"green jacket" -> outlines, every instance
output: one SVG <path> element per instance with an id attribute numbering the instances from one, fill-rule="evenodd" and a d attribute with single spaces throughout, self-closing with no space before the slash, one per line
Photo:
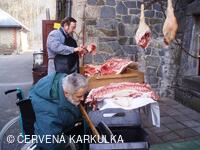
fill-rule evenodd
<path id="1" fill-rule="evenodd" d="M 40 136 L 40 138 L 45 137 L 47 134 L 49 139 L 49 135 L 62 135 L 63 131 L 69 130 L 73 127 L 75 122 L 81 118 L 81 114 L 80 111 L 77 106 L 76 106 L 71 103 L 65 98 L 62 86 L 62 78 L 67 75 L 66 74 L 58 73 L 54 73 L 45 77 L 38 81 L 38 83 L 32 87 L 29 94 L 35 113 L 36 117 L 36 121 L 34 125 L 36 135 Z M 46 150 L 60 150 L 64 149 L 65 143 L 63 142 L 59 143 L 53 142 L 50 143 L 51 139 L 46 142 L 46 140 L 41 140 L 43 141 L 38 140 L 37 143 L 37 147 L 42 148 Z"/>

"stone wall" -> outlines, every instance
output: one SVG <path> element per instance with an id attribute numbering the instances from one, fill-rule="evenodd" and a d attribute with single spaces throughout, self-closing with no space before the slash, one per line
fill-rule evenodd
<path id="1" fill-rule="evenodd" d="M 177 86 L 175 90 L 175 100 L 176 100 L 189 107 L 197 111 L 200 111 L 200 87 L 199 85 L 200 81 L 200 77 L 198 73 L 199 65 L 199 59 L 197 59 L 187 54 L 189 53 L 196 57 L 199 55 L 200 41 L 200 8 L 199 10 L 200 5 L 200 1 L 198 0 L 186 0 L 186 1 L 179 3 L 179 10 L 182 10 L 180 17 L 181 17 L 181 22 L 178 22 L 181 24 L 179 32 L 180 33 L 182 37 L 181 39 L 183 43 L 183 47 L 186 51 L 181 51 L 180 59 L 181 61 L 180 66 L 180 70 L 177 78 L 178 82 Z"/>
<path id="2" fill-rule="evenodd" d="M 145 10 L 145 18 L 147 23 L 150 27 L 152 31 L 152 41 L 147 49 L 143 49 L 137 46 L 134 38 L 136 31 L 138 27 L 140 14 L 140 6 L 141 4 L 139 0 L 90 0 L 84 1 L 82 0 L 81 2 L 86 4 L 85 11 L 86 36 L 85 34 L 86 43 L 94 42 L 97 43 L 97 53 L 95 56 L 87 55 L 85 59 L 85 63 L 90 63 L 97 64 L 101 63 L 107 59 L 112 57 L 116 57 L 129 58 L 135 60 L 139 62 L 140 70 L 145 71 L 145 82 L 150 84 L 155 90 L 158 93 L 162 96 L 166 96 L 173 97 L 174 93 L 173 85 L 176 81 L 177 72 L 179 65 L 180 52 L 177 47 L 173 45 L 169 47 L 166 47 L 163 42 L 162 27 L 164 22 L 165 16 L 163 13 L 163 9 L 159 3 L 156 3 L 152 5 Z M 166 8 L 166 3 L 163 1 L 163 7 Z M 82 11 L 83 13 L 83 7 L 82 10 L 77 10 L 77 12 Z"/>
<path id="3" fill-rule="evenodd" d="M 183 39 L 182 39 L 185 50 L 191 54 L 196 57 L 199 55 L 200 41 L 200 11 L 199 9 L 200 5 L 200 1 L 196 0 L 197 1 L 192 1 L 190 4 L 186 5 L 188 7 L 185 7 L 184 12 L 184 19 L 183 26 L 185 26 L 181 29 L 183 34 Z M 199 65 L 198 59 L 196 59 L 188 55 L 184 52 L 182 52 L 180 78 L 183 76 L 194 75 L 198 75 L 198 63 Z"/>

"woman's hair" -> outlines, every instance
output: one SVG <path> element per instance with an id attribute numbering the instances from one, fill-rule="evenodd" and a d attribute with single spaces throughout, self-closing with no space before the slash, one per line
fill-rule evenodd
<path id="1" fill-rule="evenodd" d="M 63 78 L 62 82 L 63 90 L 71 94 L 75 93 L 77 91 L 81 88 L 84 88 L 88 86 L 88 82 L 87 78 L 80 74 L 76 73 L 73 73 Z"/>
<path id="2" fill-rule="evenodd" d="M 63 28 L 65 23 L 69 26 L 71 22 L 77 23 L 75 22 L 77 22 L 74 18 L 70 17 L 66 17 L 61 21 L 61 25 Z"/>

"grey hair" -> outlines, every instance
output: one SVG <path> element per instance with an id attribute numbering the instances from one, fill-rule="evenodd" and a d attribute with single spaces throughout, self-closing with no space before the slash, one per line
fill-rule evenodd
<path id="1" fill-rule="evenodd" d="M 88 86 L 88 82 L 87 78 L 80 74 L 76 73 L 73 73 L 67 76 L 62 79 L 62 84 L 64 91 L 68 92 L 68 93 L 72 94 L 79 90 L 80 88 L 84 88 Z"/>

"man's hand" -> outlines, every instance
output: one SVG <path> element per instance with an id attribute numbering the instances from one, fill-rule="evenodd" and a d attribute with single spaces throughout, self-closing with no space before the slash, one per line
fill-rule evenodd
<path id="1" fill-rule="evenodd" d="M 85 50 L 81 47 L 76 47 L 78 48 L 74 48 L 74 52 L 83 52 Z"/>
<path id="2" fill-rule="evenodd" d="M 86 46 L 85 46 L 81 44 L 80 47 L 84 49 L 86 49 Z"/>
<path id="3" fill-rule="evenodd" d="M 80 46 L 74 49 L 74 51 L 79 53 L 79 56 L 82 56 L 86 54 L 87 53 L 86 46 L 80 45 Z"/>

